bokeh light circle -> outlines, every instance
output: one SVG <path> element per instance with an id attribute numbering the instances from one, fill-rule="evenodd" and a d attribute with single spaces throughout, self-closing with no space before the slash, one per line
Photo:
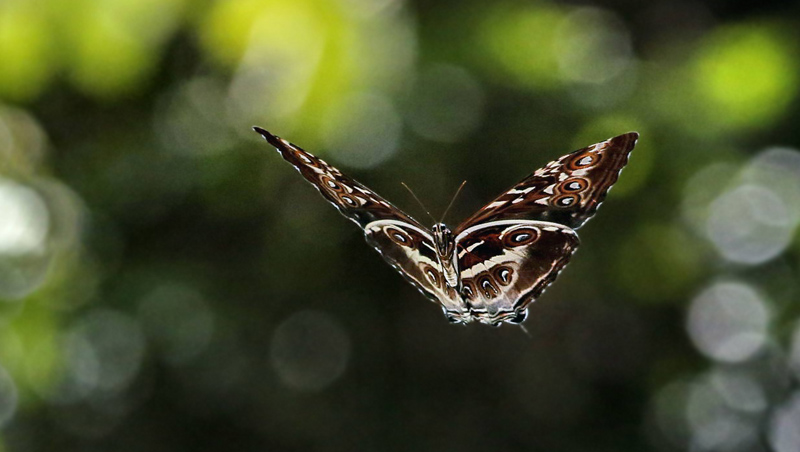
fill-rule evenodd
<path id="1" fill-rule="evenodd" d="M 50 221 L 49 213 L 45 203 L 37 192 L 25 186 L 6 179 L 0 178 L 0 230 L 0 255 L 15 255 L 36 254 L 44 252 Z"/>
<path id="2" fill-rule="evenodd" d="M 146 332 L 159 347 L 161 354 L 168 363 L 175 365 L 188 363 L 209 347 L 214 331 L 215 318 L 206 299 L 194 288 L 177 284 L 165 284 L 156 288 L 140 302 L 139 314 Z"/>
<path id="3" fill-rule="evenodd" d="M 483 89 L 477 80 L 463 68 L 449 65 L 440 64 L 429 67 L 420 73 L 406 116 L 408 122 L 415 133 L 430 140 L 442 142 L 455 142 L 462 139 L 476 128 L 482 118 L 484 99 Z"/>
<path id="4" fill-rule="evenodd" d="M 770 423 L 768 437 L 770 443 L 776 452 L 795 452 L 800 450 L 800 416 L 800 391 L 796 391 L 789 400 L 774 413 Z"/>
<path id="5" fill-rule="evenodd" d="M 794 39 L 785 39 L 779 28 L 766 24 L 743 23 L 731 26 L 720 27 L 703 37 L 687 79 L 694 84 L 695 97 L 708 116 L 708 121 L 703 123 L 704 127 L 741 128 L 767 125 L 782 113 L 797 96 L 799 74 Z"/>
<path id="6" fill-rule="evenodd" d="M 689 450 L 704 451 L 732 450 L 755 443 L 758 437 L 757 426 L 746 417 L 741 415 L 730 408 L 724 395 L 720 393 L 708 377 L 704 375 L 697 379 L 692 385 L 686 405 L 686 416 L 691 433 Z"/>
<path id="7" fill-rule="evenodd" d="M 691 303 L 688 314 L 687 327 L 690 337 L 698 349 L 709 358 L 725 362 L 742 362 L 754 356 L 766 343 L 770 313 L 765 303 L 751 286 L 737 282 L 719 282 L 701 292 Z"/>
<path id="8" fill-rule="evenodd" d="M 790 244 L 795 225 L 790 221 L 789 208 L 783 200 L 776 193 L 766 186 L 746 184 L 720 195 L 711 205 L 707 225 L 708 237 L 722 256 L 730 261 L 748 264 L 759 264 L 774 258 L 783 252 Z"/>
<path id="9" fill-rule="evenodd" d="M 323 138 L 325 145 L 342 165 L 358 168 L 369 168 L 377 166 L 391 157 L 398 149 L 401 130 L 401 119 L 391 99 L 386 95 L 379 93 L 356 92 L 343 97 L 340 101 L 328 110 L 323 127 Z"/>
<path id="10" fill-rule="evenodd" d="M 709 376 L 708 380 L 713 390 L 722 396 L 726 405 L 730 408 L 741 412 L 752 413 L 759 413 L 764 411 L 768 406 L 768 401 L 764 389 L 755 378 L 743 372 L 739 372 L 729 369 L 715 369 Z"/>
<path id="11" fill-rule="evenodd" d="M 327 314 L 316 311 L 302 311 L 291 316 L 278 326 L 273 336 L 270 353 L 272 366 L 283 384 L 292 388 L 303 391 L 317 391 L 323 389 L 340 377 L 347 367 L 351 346 L 348 334 L 337 320 Z"/>
<path id="12" fill-rule="evenodd" d="M 651 413 L 653 426 L 659 442 L 665 440 L 671 448 L 685 449 L 690 440 L 691 432 L 686 416 L 685 408 L 693 388 L 693 384 L 689 381 L 681 379 L 673 381 L 659 389 L 651 399 Z"/>
<path id="13" fill-rule="evenodd" d="M 800 221 L 800 153 L 797 149 L 786 147 L 771 147 L 765 149 L 755 156 L 741 172 L 741 179 L 748 184 L 759 185 L 767 187 L 787 206 L 788 227 L 795 228 Z"/>
<path id="14" fill-rule="evenodd" d="M 596 8 L 580 8 L 568 14 L 561 24 L 556 35 L 555 47 L 558 58 L 560 72 L 564 78 L 574 82 L 584 83 L 603 84 L 620 75 L 632 62 L 632 44 L 624 23 L 612 12 Z"/>
<path id="15" fill-rule="evenodd" d="M 94 392 L 109 394 L 119 393 L 128 388 L 138 374 L 143 361 L 145 348 L 144 336 L 138 323 L 128 315 L 107 309 L 99 309 L 89 313 L 80 319 L 68 334 L 65 341 L 68 373 L 68 378 L 75 386 L 76 395 L 87 395 Z"/>

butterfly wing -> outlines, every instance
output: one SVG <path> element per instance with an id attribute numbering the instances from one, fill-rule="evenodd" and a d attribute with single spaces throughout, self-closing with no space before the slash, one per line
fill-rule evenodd
<path id="1" fill-rule="evenodd" d="M 436 255 L 432 237 L 418 222 L 363 185 L 343 174 L 339 170 L 308 152 L 258 127 L 253 129 L 279 150 L 284 159 L 288 161 L 328 200 L 345 216 L 358 224 L 364 231 L 367 242 L 375 248 L 387 262 L 430 299 L 437 301 L 447 310 L 458 312 L 463 311 L 463 304 L 455 290 L 446 286 Z"/>
<path id="2" fill-rule="evenodd" d="M 476 224 L 506 219 L 522 219 L 555 222 L 577 229 L 593 215 L 618 177 L 638 139 L 638 133 L 630 132 L 570 153 L 546 165 L 518 183 L 485 206 L 464 222 L 456 230 L 456 234 Z"/>
<path id="3" fill-rule="evenodd" d="M 388 219 L 398 220 L 422 228 L 418 222 L 362 184 L 344 175 L 336 168 L 329 165 L 323 160 L 259 127 L 252 128 L 260 134 L 279 151 L 283 158 L 293 165 L 301 174 L 308 181 L 347 218 L 355 222 L 363 229 L 369 223 L 377 220 Z"/>
<path id="4" fill-rule="evenodd" d="M 579 244 L 578 236 L 572 229 L 564 225 L 548 222 L 524 220 L 500 220 L 472 226 L 461 232 L 455 239 L 462 287 L 461 294 L 473 317 L 484 323 L 496 325 L 503 321 L 518 323 L 525 319 L 527 305 L 538 297 L 564 267 Z"/>
<path id="5" fill-rule="evenodd" d="M 383 257 L 390 264 L 421 292 L 433 301 L 440 303 L 449 319 L 454 320 L 470 314 L 455 289 L 447 285 L 437 257 L 433 239 L 427 231 L 411 224 L 395 220 L 379 220 L 368 224 L 365 229 L 366 239 Z"/>
<path id="6" fill-rule="evenodd" d="M 430 233 L 416 221 L 367 188 L 306 151 L 259 128 L 253 128 L 268 141 L 341 212 L 364 229 L 367 241 L 397 270 L 428 297 L 440 303 L 450 319 L 457 322 L 479 321 L 494 325 L 504 321 L 517 323 L 524 319 L 527 305 L 542 293 L 566 264 L 578 245 L 578 237 L 572 229 L 581 226 L 595 211 L 625 164 L 638 136 L 634 133 L 625 134 L 569 154 L 537 171 L 483 208 L 457 228 L 455 241 L 462 285 L 460 294 L 446 285 Z"/>

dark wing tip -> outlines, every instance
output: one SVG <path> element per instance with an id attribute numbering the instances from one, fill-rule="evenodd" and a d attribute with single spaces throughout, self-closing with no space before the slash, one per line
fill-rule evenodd
<path id="1" fill-rule="evenodd" d="M 620 148 L 626 151 L 631 151 L 635 146 L 638 140 L 639 136 L 638 132 L 629 132 L 618 136 L 611 139 L 612 142 Z"/>
<path id="2" fill-rule="evenodd" d="M 262 128 L 257 126 L 253 126 L 252 129 L 259 134 L 264 138 L 271 144 L 276 147 L 279 147 L 283 145 L 279 137 L 274 135 Z"/>
<path id="3" fill-rule="evenodd" d="M 634 131 L 632 131 L 622 135 L 626 137 L 626 138 L 634 142 L 634 143 L 638 140 L 639 136 L 639 133 Z"/>

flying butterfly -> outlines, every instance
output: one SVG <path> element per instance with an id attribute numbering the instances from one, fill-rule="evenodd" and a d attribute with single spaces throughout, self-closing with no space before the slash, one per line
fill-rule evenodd
<path id="1" fill-rule="evenodd" d="M 438 221 L 430 230 L 371 190 L 315 156 L 259 127 L 253 128 L 273 146 L 347 218 L 358 224 L 364 231 L 367 242 L 377 250 L 385 260 L 430 299 L 440 304 L 448 320 L 454 323 L 480 322 L 498 327 L 503 322 L 519 324 L 526 318 L 528 305 L 538 297 L 564 267 L 580 243 L 576 231 L 593 215 L 618 177 L 638 139 L 637 132 L 627 133 L 567 154 L 531 174 L 479 210 L 453 230 Z"/>

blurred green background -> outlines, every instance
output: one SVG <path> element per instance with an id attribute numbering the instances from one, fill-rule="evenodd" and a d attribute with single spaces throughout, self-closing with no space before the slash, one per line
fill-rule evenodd
<path id="1" fill-rule="evenodd" d="M 800 451 L 800 294 L 800 126 L 800 6 L 795 2 L 600 1 L 596 2 L 364 0 L 0 0 L 0 451 L 406 451 Z M 640 131 L 639 146 L 597 217 L 581 230 L 582 246 L 557 282 L 531 307 L 526 329 L 453 326 L 365 244 L 360 232 L 330 207 L 251 127 L 259 124 L 326 159 L 418 218 L 426 218 L 399 183 L 405 180 L 439 215 L 463 178 L 469 181 L 448 219 L 452 226 L 532 171 L 564 153 L 627 131 Z"/>

